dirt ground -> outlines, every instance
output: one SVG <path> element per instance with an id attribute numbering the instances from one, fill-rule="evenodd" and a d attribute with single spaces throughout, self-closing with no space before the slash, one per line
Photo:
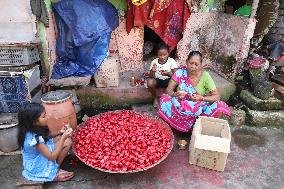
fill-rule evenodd
<path id="1" fill-rule="evenodd" d="M 155 167 L 144 172 L 131 174 L 110 174 L 101 172 L 93 169 L 79 162 L 77 166 L 70 164 L 70 160 L 74 157 L 69 156 L 63 164 L 64 169 L 75 172 L 75 177 L 70 181 L 62 183 L 53 183 L 45 184 L 43 188 L 52 189 L 72 188 L 93 189 L 117 189 L 121 188 L 126 189 L 168 189 L 186 189 L 191 188 L 200 189 L 229 188 L 247 189 L 251 188 L 266 189 L 283 189 L 284 179 L 284 130 L 280 129 L 266 128 L 253 128 L 244 126 L 242 129 L 235 128 L 231 128 L 232 132 L 231 152 L 229 155 L 225 171 L 223 172 L 216 172 L 188 164 L 189 154 L 188 150 L 178 150 L 177 143 L 169 156 L 161 163 Z M 16 188 L 15 184 L 21 175 L 22 164 L 20 155 L 14 156 L 0 156 L 0 188 L 7 189 Z M 190 139 L 185 134 L 175 133 L 176 142 L 179 138 Z"/>

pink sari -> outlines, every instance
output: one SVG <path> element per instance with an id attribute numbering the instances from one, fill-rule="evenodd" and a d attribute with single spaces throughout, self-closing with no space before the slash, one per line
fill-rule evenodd
<path id="1" fill-rule="evenodd" d="M 200 101 L 196 102 L 190 101 L 189 99 L 181 100 L 176 97 L 173 97 L 167 94 L 163 94 L 160 100 L 160 106 L 158 112 L 159 115 L 175 129 L 183 132 L 187 132 L 192 129 L 198 116 L 219 117 L 220 113 L 224 114 L 228 116 L 230 115 L 230 109 L 228 105 L 223 101 L 219 101 L 212 103 L 204 102 Z M 196 89 L 192 85 L 190 80 L 187 76 L 187 70 L 184 68 L 179 68 L 171 78 L 178 83 L 180 90 L 186 91 L 189 97 L 197 93 Z"/>

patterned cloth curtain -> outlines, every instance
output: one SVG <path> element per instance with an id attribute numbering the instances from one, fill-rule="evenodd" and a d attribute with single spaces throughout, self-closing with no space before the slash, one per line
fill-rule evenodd
<path id="1" fill-rule="evenodd" d="M 190 16 L 190 12 L 188 4 L 185 0 L 149 0 L 145 3 L 139 6 L 133 5 L 132 1 L 128 0 L 128 7 L 126 23 L 126 27 L 128 34 L 133 27 L 141 27 L 146 26 L 152 29 L 170 48 L 170 50 L 173 50 L 179 41 L 182 37 L 182 34 L 185 27 L 187 21 Z"/>

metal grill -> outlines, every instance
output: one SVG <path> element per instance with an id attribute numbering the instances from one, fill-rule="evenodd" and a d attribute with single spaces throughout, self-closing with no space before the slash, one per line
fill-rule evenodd
<path id="1" fill-rule="evenodd" d="M 38 49 L 34 47 L 27 47 L 7 46 L 0 46 L 0 66 L 20 66 L 29 65 L 34 63 L 40 60 Z"/>

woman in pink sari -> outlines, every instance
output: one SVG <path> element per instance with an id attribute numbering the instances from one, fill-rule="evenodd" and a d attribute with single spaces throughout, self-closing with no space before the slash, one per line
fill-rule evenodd
<path id="1" fill-rule="evenodd" d="M 183 132 L 187 132 L 192 129 L 198 116 L 219 117 L 223 114 L 229 116 L 230 114 L 230 109 L 228 105 L 224 102 L 220 101 L 220 96 L 218 92 L 215 84 L 213 80 L 207 71 L 203 70 L 202 65 L 202 57 L 201 53 L 197 51 L 192 51 L 194 52 L 189 53 L 188 58 L 186 62 L 186 66 L 181 66 L 175 73 L 172 77 L 168 86 L 167 90 L 167 94 L 162 95 L 160 102 L 160 106 L 158 112 L 158 114 L 174 128 L 178 130 Z M 175 88 L 177 90 L 175 93 Z"/>

